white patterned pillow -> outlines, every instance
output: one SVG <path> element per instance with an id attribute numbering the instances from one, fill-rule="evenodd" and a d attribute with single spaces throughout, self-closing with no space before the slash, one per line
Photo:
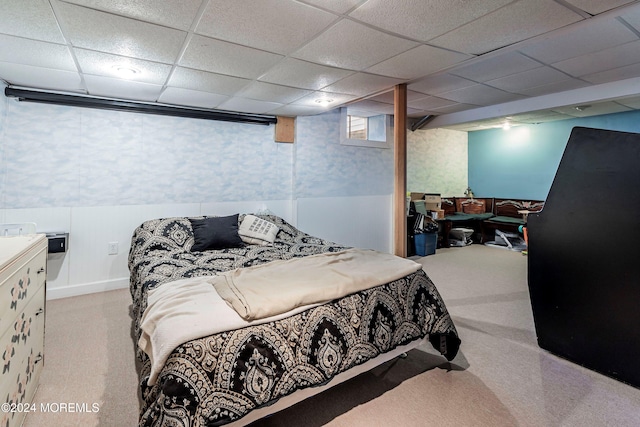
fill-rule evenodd
<path id="1" fill-rule="evenodd" d="M 241 223 L 238 231 L 241 239 L 245 243 L 265 246 L 273 243 L 278 232 L 279 228 L 274 224 L 270 222 L 252 215 L 246 215 Z"/>

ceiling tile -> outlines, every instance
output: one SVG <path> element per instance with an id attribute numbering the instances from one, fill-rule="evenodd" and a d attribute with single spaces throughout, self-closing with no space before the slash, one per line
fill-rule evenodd
<path id="1" fill-rule="evenodd" d="M 312 93 L 314 91 L 294 88 L 278 85 L 256 81 L 250 84 L 240 92 L 237 95 L 246 98 L 267 101 L 271 101 L 286 104 L 294 101 Z"/>
<path id="2" fill-rule="evenodd" d="M 394 104 L 395 90 L 390 90 L 390 91 L 377 95 L 368 99 L 373 101 L 382 102 L 390 104 Z M 424 98 L 428 96 L 423 93 L 417 92 L 411 90 L 407 90 L 407 101 L 411 102 L 418 99 Z"/>
<path id="3" fill-rule="evenodd" d="M 366 71 L 377 74 L 404 79 L 413 79 L 427 75 L 441 70 L 471 58 L 471 56 L 426 45 L 421 45 L 410 50 L 370 67 Z"/>
<path id="4" fill-rule="evenodd" d="M 640 41 L 633 42 L 614 47 L 597 52 L 588 54 L 551 64 L 556 68 L 576 77 L 592 74 L 640 62 Z"/>
<path id="5" fill-rule="evenodd" d="M 353 100 L 357 97 L 351 95 L 319 91 L 316 91 L 311 94 L 304 97 L 292 103 L 296 105 L 306 105 L 311 107 L 315 107 L 319 105 L 325 106 L 325 111 Z M 325 100 L 330 100 L 331 102 L 327 104 L 317 102 L 324 99 Z"/>
<path id="6" fill-rule="evenodd" d="M 517 93 L 531 97 L 539 96 L 553 93 L 560 92 L 591 86 L 591 84 L 577 79 L 570 78 L 565 80 L 519 90 Z"/>
<path id="7" fill-rule="evenodd" d="M 250 83 L 250 80 L 202 71 L 188 68 L 176 67 L 173 72 L 168 85 L 187 89 L 198 90 L 225 95 L 232 95 Z"/>
<path id="8" fill-rule="evenodd" d="M 244 78 L 255 79 L 281 60 L 282 56 L 271 53 L 197 35 L 193 35 L 179 64 L 186 67 Z"/>
<path id="9" fill-rule="evenodd" d="M 522 90 L 530 88 L 558 82 L 571 78 L 564 73 L 549 67 L 544 66 L 492 80 L 487 81 L 486 84 L 506 91 L 520 93 Z"/>
<path id="10" fill-rule="evenodd" d="M 473 61 L 468 65 L 461 64 L 448 72 L 451 74 L 466 78 L 479 82 L 483 82 L 518 73 L 539 67 L 543 64 L 516 52 L 511 51 L 484 59 L 481 57 Z"/>
<path id="11" fill-rule="evenodd" d="M 490 104 L 543 96 L 540 100 L 566 99 L 561 92 L 594 100 L 594 106 L 580 114 L 591 115 L 633 108 L 633 100 L 617 100 L 595 107 L 597 100 L 608 96 L 591 85 L 628 79 L 625 94 L 633 95 L 640 73 L 640 1 L 612 0 L 275 0 L 250 1 L 188 0 L 177 2 L 153 0 L 0 0 L 0 79 L 21 86 L 139 100 L 205 108 L 224 108 L 283 115 L 316 114 L 347 105 L 383 112 L 393 112 L 394 85 L 408 81 L 408 117 L 454 113 Z M 132 79 L 113 78 L 110 65 L 122 60 L 144 72 Z M 535 111 L 530 120 L 553 120 L 570 117 L 558 112 Z M 479 126 L 484 118 L 504 107 L 478 108 L 476 122 L 459 126 Z M 460 53 L 459 49 L 489 50 L 506 43 L 510 46 L 478 56 Z M 317 103 L 316 98 L 333 99 L 329 105 Z M 447 44 L 447 49 L 434 45 L 434 39 Z"/>
<path id="12" fill-rule="evenodd" d="M 552 0 L 539 0 L 535 1 L 518 1 L 511 4 L 430 41 L 431 44 L 461 52 L 473 54 L 482 54 L 565 26 L 583 19 L 580 15 Z"/>
<path id="13" fill-rule="evenodd" d="M 625 8 L 620 16 L 624 21 L 633 27 L 636 31 L 640 31 L 640 3 L 628 8 Z"/>
<path id="14" fill-rule="evenodd" d="M 401 2 L 384 0 L 369 0 L 352 12 L 349 16 L 391 32 L 422 41 L 427 41 L 461 26 L 501 7 L 511 2 L 513 0 L 476 0 L 472 2 L 465 0 L 432 1 L 416 0 L 405 0 Z"/>
<path id="15" fill-rule="evenodd" d="M 304 44 L 337 19 L 336 15 L 290 0 L 262 0 L 258 2 L 251 0 L 236 0 L 231 2 L 227 0 L 211 0 L 208 5 L 196 29 L 197 33 L 207 36 L 228 41 L 239 44 L 282 54 L 288 54 Z M 251 31 L 238 31 L 241 27 Z"/>
<path id="16" fill-rule="evenodd" d="M 477 83 L 466 79 L 448 74 L 441 74 L 439 75 L 426 77 L 408 85 L 408 89 L 426 94 L 433 95 L 476 85 Z"/>
<path id="17" fill-rule="evenodd" d="M 190 106 L 206 108 L 215 108 L 229 98 L 227 96 L 206 92 L 180 88 L 168 87 L 162 93 L 158 101 L 166 104 Z"/>
<path id="18" fill-rule="evenodd" d="M 376 112 L 380 114 L 394 114 L 394 91 L 392 90 L 376 96 L 352 103 L 348 105 L 351 110 L 351 108 L 359 110 Z M 418 115 L 424 115 L 426 114 L 423 109 L 417 108 L 412 108 L 410 105 L 407 109 L 407 116 Z M 417 92 L 407 91 L 407 97 L 408 101 L 414 100 L 416 98 L 425 98 L 425 95 Z"/>
<path id="19" fill-rule="evenodd" d="M 457 103 L 451 105 L 433 109 L 433 113 L 438 115 L 449 114 L 458 112 L 472 109 L 477 107 L 477 105 L 474 105 L 462 103 Z"/>
<path id="20" fill-rule="evenodd" d="M 304 116 L 321 114 L 327 112 L 327 108 L 323 107 L 318 107 L 295 104 L 289 104 L 270 111 L 269 114 L 279 115 L 284 116 Z"/>
<path id="21" fill-rule="evenodd" d="M 595 15 L 633 2 L 633 0 L 564 0 L 568 3 L 592 15 Z"/>
<path id="22" fill-rule="evenodd" d="M 306 89 L 318 90 L 346 77 L 353 72 L 344 70 L 320 65 L 298 60 L 291 58 L 287 58 L 279 63 L 258 79 L 266 82 Z"/>
<path id="23" fill-rule="evenodd" d="M 512 101 L 523 98 L 523 96 L 505 92 L 495 88 L 480 84 L 471 86 L 440 94 L 440 97 L 462 103 L 480 106 L 484 106 Z"/>
<path id="24" fill-rule="evenodd" d="M 283 106 L 283 104 L 243 98 L 237 97 L 233 97 L 222 103 L 218 108 L 225 110 L 242 112 L 256 114 L 263 114 Z"/>
<path id="25" fill-rule="evenodd" d="M 625 106 L 614 102 L 603 102 L 599 103 L 594 103 L 590 105 L 586 105 L 580 109 L 576 108 L 576 106 L 571 106 L 554 108 L 553 111 L 575 117 L 587 117 L 596 115 L 607 114 L 618 112 L 622 112 L 631 110 L 631 108 Z"/>
<path id="26" fill-rule="evenodd" d="M 105 53 L 80 49 L 74 49 L 76 57 L 83 73 L 122 79 L 162 85 L 166 83 L 168 77 L 172 67 L 170 65 L 124 57 Z M 122 66 L 129 67 L 139 71 L 129 77 L 124 77 L 118 72 L 117 68 Z"/>
<path id="27" fill-rule="evenodd" d="M 97 96 L 120 99 L 128 99 L 152 102 L 158 99 L 162 90 L 162 86 L 145 83 L 129 81 L 100 76 L 86 75 L 84 78 L 89 94 Z"/>
<path id="28" fill-rule="evenodd" d="M 640 63 L 627 66 L 587 75 L 580 78 L 594 84 L 599 84 L 611 82 L 619 80 L 623 80 L 640 76 Z"/>
<path id="29" fill-rule="evenodd" d="M 372 101 L 385 103 L 394 105 L 394 90 L 391 90 L 386 92 L 370 97 L 363 101 Z M 415 92 L 407 91 L 407 98 L 409 98 L 409 94 L 411 93 L 415 94 Z M 418 94 L 423 97 L 426 95 L 422 94 Z"/>
<path id="30" fill-rule="evenodd" d="M 65 40 L 61 33 L 51 7 L 48 2 L 40 0 L 23 0 L 19 1 L 11 0 L 0 0 L 1 19 L 0 20 L 0 33 L 40 40 L 64 44 Z"/>
<path id="31" fill-rule="evenodd" d="M 349 105 L 348 108 L 349 114 L 360 116 L 362 117 L 371 115 L 369 113 L 386 114 L 394 114 L 394 105 L 386 103 L 369 100 L 365 100 Z"/>
<path id="32" fill-rule="evenodd" d="M 322 89 L 325 91 L 343 93 L 359 96 L 363 96 L 380 91 L 392 89 L 394 86 L 403 82 L 403 80 L 363 73 L 356 73 Z"/>
<path id="33" fill-rule="evenodd" d="M 431 115 L 431 112 L 429 112 L 422 110 L 410 108 L 407 108 L 407 116 L 413 118 L 426 116 L 424 115 Z"/>
<path id="34" fill-rule="evenodd" d="M 408 102 L 408 106 L 415 108 L 419 108 L 425 110 L 432 110 L 436 109 L 450 106 L 455 104 L 458 102 L 450 100 L 431 96 L 429 96 L 412 102 Z"/>
<path id="35" fill-rule="evenodd" d="M 148 22 L 183 30 L 189 30 L 198 13 L 202 0 L 181 0 L 178 2 L 169 2 L 163 0 L 63 0 L 62 1 L 108 12 Z"/>
<path id="36" fill-rule="evenodd" d="M 607 20 L 602 19 L 589 22 L 584 25 L 578 25 L 556 33 L 541 41 L 524 46 L 519 50 L 525 54 L 548 64 L 554 63 L 601 50 L 636 40 L 638 37 L 624 25 L 612 18 Z"/>
<path id="37" fill-rule="evenodd" d="M 35 66 L 45 68 L 60 69 L 60 70 L 77 72 L 77 68 L 70 52 L 67 46 L 32 40 L 0 34 L 0 61 Z"/>
<path id="38" fill-rule="evenodd" d="M 302 2 L 309 4 L 332 11 L 336 13 L 341 14 L 345 13 L 352 9 L 357 5 L 363 2 L 363 0 L 305 0 Z"/>
<path id="39" fill-rule="evenodd" d="M 63 27 L 67 32 L 73 46 L 130 57 L 166 63 L 173 63 L 178 56 L 186 36 L 185 32 L 114 15 L 65 3 L 60 3 L 60 8 L 62 12 Z"/>
<path id="40" fill-rule="evenodd" d="M 75 92 L 84 91 L 80 77 L 77 72 L 64 71 L 19 64 L 0 62 L 0 76 L 11 85 L 53 90 L 67 91 L 71 91 Z"/>
<path id="41" fill-rule="evenodd" d="M 392 36 L 349 20 L 343 19 L 335 25 L 296 52 L 292 56 L 298 58 L 325 65 L 354 70 L 362 70 L 398 54 L 415 47 L 417 43 L 404 39 Z"/>

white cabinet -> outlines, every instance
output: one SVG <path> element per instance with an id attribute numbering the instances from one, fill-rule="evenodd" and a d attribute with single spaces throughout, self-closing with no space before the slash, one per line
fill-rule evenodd
<path id="1" fill-rule="evenodd" d="M 36 390 L 44 359 L 45 286 L 46 278 L 47 240 L 45 235 L 31 234 L 19 236 L 0 237 L 0 368 L 2 372 L 0 386 L 0 403 L 9 403 L 2 407 L 0 414 L 1 426 L 20 426 L 26 414 L 23 406 L 31 402 Z"/>

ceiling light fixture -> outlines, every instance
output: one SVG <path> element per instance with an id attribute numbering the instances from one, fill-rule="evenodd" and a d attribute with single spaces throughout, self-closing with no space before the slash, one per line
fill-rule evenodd
<path id="1" fill-rule="evenodd" d="M 333 102 L 334 100 L 330 98 L 320 98 L 315 100 L 316 103 L 324 105 L 327 105 Z"/>
<path id="2" fill-rule="evenodd" d="M 115 65 L 111 68 L 121 77 L 126 78 L 133 78 L 135 75 L 140 73 L 140 70 L 137 69 L 127 65 Z"/>
<path id="3" fill-rule="evenodd" d="M 581 112 L 592 106 L 590 105 L 578 105 L 580 106 L 576 106 L 575 109 L 576 110 L 580 112 Z"/>

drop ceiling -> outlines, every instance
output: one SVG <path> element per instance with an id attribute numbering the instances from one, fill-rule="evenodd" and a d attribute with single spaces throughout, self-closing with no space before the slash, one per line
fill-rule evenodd
<path id="1" fill-rule="evenodd" d="M 346 105 L 372 112 L 393 113 L 393 87 L 407 83 L 409 116 L 416 119 L 432 116 L 425 126 L 472 130 L 500 124 L 508 117 L 512 124 L 541 122 L 640 109 L 640 1 L 619 0 L 180 0 L 0 0 L 0 77 L 8 86 L 100 97 L 257 114 L 295 116 L 319 114 Z"/>

